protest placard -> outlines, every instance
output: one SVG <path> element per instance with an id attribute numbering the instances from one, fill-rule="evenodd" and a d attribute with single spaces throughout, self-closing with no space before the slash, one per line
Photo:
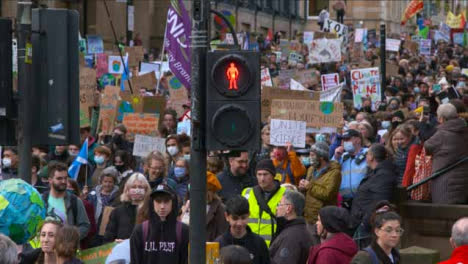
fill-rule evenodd
<path id="1" fill-rule="evenodd" d="M 143 112 L 146 113 L 154 113 L 162 115 L 162 114 L 166 108 L 166 100 L 164 96 L 147 96 L 143 97 Z"/>
<path id="2" fill-rule="evenodd" d="M 299 91 L 285 90 L 276 88 L 268 87 L 264 87 L 262 91 L 261 98 L 261 111 L 262 121 L 265 122 L 270 115 L 271 111 L 271 104 L 273 99 L 305 99 L 316 100 L 316 101 L 320 100 L 320 94 L 316 92 L 306 91 Z"/>
<path id="3" fill-rule="evenodd" d="M 160 63 L 156 63 L 150 62 L 152 63 L 141 62 L 140 64 L 139 75 L 142 75 L 147 73 L 154 72 L 156 79 L 158 75 L 161 65 Z"/>
<path id="4" fill-rule="evenodd" d="M 327 18 L 324 22 L 323 29 L 324 32 L 330 32 L 338 34 L 339 37 L 344 36 L 348 33 L 348 27 L 345 25 L 335 21 L 328 19 Z"/>
<path id="5" fill-rule="evenodd" d="M 155 136 L 159 136 L 158 130 L 159 118 L 159 114 L 145 113 L 124 113 L 124 115 L 122 123 L 126 126 L 129 136 L 129 138 L 133 138 L 137 134 Z"/>
<path id="6" fill-rule="evenodd" d="M 85 67 L 80 67 L 79 69 L 80 103 L 80 108 L 89 116 L 89 107 L 97 105 L 98 101 L 97 87 L 96 70 L 91 68 Z"/>
<path id="7" fill-rule="evenodd" d="M 393 63 L 387 62 L 386 63 L 386 75 L 389 76 L 394 76 L 398 75 L 399 66 Z"/>
<path id="8" fill-rule="evenodd" d="M 431 54 L 431 39 L 421 39 L 419 43 L 419 47 L 420 55 L 430 56 Z"/>
<path id="9" fill-rule="evenodd" d="M 88 35 L 87 38 L 87 44 L 88 51 L 87 49 L 88 54 L 104 53 L 104 48 L 103 41 L 101 37 L 97 35 Z"/>
<path id="10" fill-rule="evenodd" d="M 123 74 L 124 72 L 124 67 L 122 64 L 122 59 L 120 56 L 116 56 L 110 55 L 112 56 L 108 56 L 108 73 L 115 74 Z M 128 58 L 126 55 L 124 58 L 123 56 L 123 60 L 126 65 L 128 64 Z"/>
<path id="11" fill-rule="evenodd" d="M 128 55 L 128 66 L 131 67 L 138 67 L 140 61 L 143 61 L 144 57 L 144 47 L 142 46 L 134 46 L 132 47 L 125 47 L 125 53 L 129 54 Z"/>
<path id="12" fill-rule="evenodd" d="M 294 75 L 296 71 L 297 70 L 291 69 L 289 70 L 283 70 L 279 71 L 278 80 L 278 85 L 277 87 L 281 89 L 286 89 L 286 90 L 290 89 L 290 85 L 291 79 Z"/>
<path id="13" fill-rule="evenodd" d="M 262 87 L 266 86 L 271 87 L 273 86 L 271 76 L 269 70 L 269 68 L 265 67 L 261 70 L 261 85 Z"/>
<path id="14" fill-rule="evenodd" d="M 133 150 L 133 154 L 134 156 L 143 157 L 147 157 L 150 153 L 154 151 L 158 151 L 162 153 L 166 152 L 165 142 L 164 138 L 148 136 L 139 134 L 136 134 L 135 137 Z"/>
<path id="15" fill-rule="evenodd" d="M 296 81 L 292 78 L 290 80 L 290 89 L 293 90 L 302 91 L 306 90 L 304 86 L 300 83 Z"/>
<path id="16" fill-rule="evenodd" d="M 402 40 L 397 39 L 393 39 L 387 38 L 386 41 L 385 46 L 386 44 L 386 51 L 389 51 L 398 52 L 400 47 L 401 41 Z"/>
<path id="17" fill-rule="evenodd" d="M 311 44 L 314 38 L 314 32 L 312 31 L 304 31 L 303 36 L 303 40 L 304 44 L 309 45 Z"/>
<path id="18" fill-rule="evenodd" d="M 336 87 L 339 83 L 339 77 L 338 73 L 333 73 L 329 74 L 325 74 L 321 75 L 322 92 L 327 90 L 331 87 Z"/>
<path id="19" fill-rule="evenodd" d="M 357 43 L 363 42 L 362 41 L 365 35 L 365 31 L 368 29 L 362 28 L 358 28 L 357 30 L 356 28 L 354 42 Z"/>
<path id="20" fill-rule="evenodd" d="M 315 64 L 320 63 L 325 63 L 337 61 L 341 61 L 341 39 L 327 39 L 321 38 L 323 39 L 315 39 L 313 40 L 309 50 L 309 63 Z"/>
<path id="21" fill-rule="evenodd" d="M 270 126 L 270 144 L 274 146 L 286 146 L 289 142 L 294 146 L 292 147 L 300 148 L 304 148 L 305 146 L 306 126 L 306 122 L 302 121 L 287 120 L 275 119 L 271 119 Z"/>
<path id="22" fill-rule="evenodd" d="M 338 85 L 334 87 L 330 87 L 325 91 L 321 91 L 320 94 L 320 101 L 323 102 L 340 102 L 341 100 L 341 94 L 343 86 L 343 84 L 338 84 Z"/>
<path id="23" fill-rule="evenodd" d="M 437 43 L 440 40 L 447 42 L 450 42 L 450 35 L 447 35 L 443 34 L 440 30 L 436 30 L 435 29 L 434 34 L 433 40 Z"/>
<path id="24" fill-rule="evenodd" d="M 96 54 L 96 77 L 99 78 L 103 75 L 107 73 L 108 73 L 108 55 L 104 53 L 98 53 L 100 54 Z"/>
<path id="25" fill-rule="evenodd" d="M 357 69 L 351 71 L 351 84 L 353 95 L 354 107 L 361 110 L 362 104 L 362 100 L 365 98 L 370 98 L 372 102 L 372 107 L 375 111 L 375 103 L 380 102 L 381 96 L 381 87 L 380 79 L 379 68 L 367 68 L 363 69 Z"/>
<path id="26" fill-rule="evenodd" d="M 464 46 L 463 42 L 464 44 L 463 38 L 464 40 L 464 33 L 462 32 L 458 33 L 453 33 L 453 43 L 459 45 L 463 47 Z"/>
<path id="27" fill-rule="evenodd" d="M 191 121 L 189 120 L 184 120 L 186 121 L 178 122 L 177 129 L 177 134 L 185 134 L 189 136 L 191 136 Z"/>
<path id="28" fill-rule="evenodd" d="M 131 79 L 133 91 L 134 94 L 138 94 L 140 93 L 140 89 L 150 90 L 155 90 L 155 85 L 156 87 L 157 82 L 156 78 L 154 74 L 150 72 L 145 74 L 132 77 Z M 125 88 L 125 90 L 130 90 L 128 80 L 124 82 Z"/>
<path id="29" fill-rule="evenodd" d="M 90 127 L 89 111 L 80 109 L 79 111 L 80 121 L 80 128 L 86 127 Z"/>
<path id="30" fill-rule="evenodd" d="M 289 40 L 285 39 L 280 39 L 280 45 L 279 43 L 281 53 L 283 54 L 281 55 L 287 58 L 289 55 Z"/>
<path id="31" fill-rule="evenodd" d="M 177 112 L 178 116 L 181 116 L 185 111 L 183 107 L 183 103 L 184 104 L 187 102 L 188 98 L 188 94 L 187 90 L 183 84 L 181 83 L 177 77 L 174 76 L 169 79 L 167 83 L 170 96 L 170 98 L 167 104 L 168 108 L 172 108 L 173 109 Z"/>
<path id="32" fill-rule="evenodd" d="M 297 100 L 273 99 L 271 106 L 271 119 L 277 119 L 303 121 L 307 122 L 307 127 L 313 127 L 317 128 L 324 127 L 334 127 L 339 128 L 343 119 L 343 104 L 339 103 L 323 102 L 311 100 Z"/>
<path id="33" fill-rule="evenodd" d="M 99 119 L 98 123 L 100 127 L 100 130 L 107 134 L 111 134 L 114 127 L 114 123 L 116 119 L 117 112 L 117 108 L 119 97 L 120 87 L 116 86 L 106 86 L 103 93 L 101 95 L 100 108 Z"/>
<path id="34" fill-rule="evenodd" d="M 315 85 L 319 83 L 320 76 L 320 72 L 314 69 L 309 69 L 311 70 L 300 70 L 296 71 L 293 77 L 296 80 L 302 84 L 304 85 L 302 86 L 309 87 Z"/>
<path id="35" fill-rule="evenodd" d="M 412 41 L 405 41 L 404 46 L 405 48 L 409 50 L 413 53 L 417 53 L 418 49 L 418 42 Z"/>
<path id="36" fill-rule="evenodd" d="M 302 63 L 303 61 L 303 56 L 299 54 L 296 52 L 292 52 L 289 54 L 288 63 L 291 64 L 298 63 Z"/>
<path id="37" fill-rule="evenodd" d="M 112 250 L 116 244 L 117 243 L 113 242 L 101 246 L 88 249 L 79 251 L 77 257 L 86 264 L 102 264 L 106 263 L 106 261 L 107 257 L 111 254 Z"/>

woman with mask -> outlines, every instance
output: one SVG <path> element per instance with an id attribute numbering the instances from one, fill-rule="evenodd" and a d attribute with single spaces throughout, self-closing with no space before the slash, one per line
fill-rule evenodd
<path id="1" fill-rule="evenodd" d="M 40 248 L 35 249 L 31 251 L 20 253 L 19 257 L 20 261 L 19 263 L 22 264 L 36 263 L 39 264 L 56 264 L 55 243 L 55 238 L 57 234 L 57 230 L 63 225 L 61 218 L 56 215 L 52 212 L 47 215 L 40 229 L 39 236 Z"/>
<path id="2" fill-rule="evenodd" d="M 112 211 L 104 236 L 104 243 L 116 241 L 119 242 L 130 237 L 135 226 L 137 209 L 141 207 L 145 199 L 148 199 L 150 191 L 150 187 L 146 178 L 142 173 L 133 173 L 125 184 L 124 190 L 120 197 L 121 205 L 120 205 Z"/>
<path id="3" fill-rule="evenodd" d="M 166 163 L 168 166 L 168 173 L 171 173 L 172 170 L 175 165 L 176 160 L 181 157 L 183 157 L 183 154 L 181 150 L 181 146 L 178 135 L 169 135 L 166 139 L 165 146 L 166 144 L 166 155 L 165 160 L 166 158 Z"/>
<path id="4" fill-rule="evenodd" d="M 401 217 L 396 213 L 391 211 L 389 212 L 377 213 L 373 225 L 374 236 L 371 245 L 363 250 L 358 252 L 351 262 L 351 264 L 381 263 L 386 264 L 397 264 L 401 263 L 400 259 L 400 255 L 397 248 L 404 231 L 401 227 Z"/>
<path id="5" fill-rule="evenodd" d="M 329 161 L 329 146 L 324 142 L 317 142 L 311 147 L 310 156 L 310 168 L 308 169 L 306 179 L 301 180 L 299 184 L 299 190 L 305 194 L 306 202 L 304 212 L 304 217 L 309 224 L 313 225 L 317 220 L 318 211 L 323 207 L 329 205 L 336 205 L 337 201 L 338 193 L 341 182 L 341 165 L 335 161 Z"/>
<path id="6" fill-rule="evenodd" d="M 408 156 L 409 150 L 411 146 L 414 142 L 414 137 L 411 130 L 409 126 L 405 124 L 401 124 L 393 131 L 392 140 L 392 144 L 396 147 L 394 155 L 394 163 L 396 167 L 396 171 L 398 176 L 398 185 L 402 184 L 403 177 L 406 167 Z"/>
<path id="7" fill-rule="evenodd" d="M 90 185 L 88 181 L 88 186 L 89 184 L 91 188 L 89 189 L 93 188 L 98 185 L 102 174 L 102 171 L 106 168 L 112 165 L 110 160 L 112 153 L 110 149 L 108 147 L 104 146 L 98 146 L 94 151 L 94 160 L 96 164 L 96 166 L 92 174 L 91 180 L 91 184 Z"/>
<path id="8" fill-rule="evenodd" d="M 129 153 L 125 151 L 121 150 L 118 150 L 115 154 L 113 160 L 113 162 L 114 166 L 119 173 L 118 180 L 117 178 L 116 185 L 125 180 L 133 173 L 132 165 L 131 167 Z"/>
<path id="9" fill-rule="evenodd" d="M 371 147 L 369 146 L 373 143 L 375 134 L 374 135 L 374 130 L 371 124 L 366 121 L 363 121 L 359 123 L 358 128 L 362 136 L 363 140 L 363 146 L 366 147 Z"/>
<path id="10" fill-rule="evenodd" d="M 183 202 L 187 194 L 190 177 L 189 170 L 189 162 L 182 157 L 180 157 L 175 163 L 175 164 L 174 168 L 172 172 L 168 177 L 176 182 L 175 191 L 179 199 L 179 202 Z"/>

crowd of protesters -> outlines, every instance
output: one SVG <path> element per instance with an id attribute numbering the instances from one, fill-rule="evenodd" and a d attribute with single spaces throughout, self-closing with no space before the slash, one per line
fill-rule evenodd
<path id="1" fill-rule="evenodd" d="M 401 263 L 398 247 L 403 231 L 401 218 L 395 205 L 397 191 L 434 175 L 434 179 L 405 193 L 408 199 L 446 204 L 468 204 L 468 198 L 468 142 L 467 112 L 468 98 L 467 76 L 461 70 L 468 67 L 468 49 L 443 42 L 434 43 L 432 56 L 420 56 L 402 45 L 399 52 L 390 56 L 390 62 L 398 66 L 398 74 L 388 76 L 383 101 L 377 105 L 367 101 L 360 110 L 353 107 L 353 93 L 350 86 L 350 70 L 358 68 L 360 64 L 347 61 L 317 65 L 308 63 L 308 49 L 298 35 L 303 61 L 291 63 L 287 58 L 276 58 L 281 34 L 277 33 L 273 39 L 258 38 L 262 55 L 262 67 L 268 68 L 272 77 L 287 69 L 314 69 L 320 74 L 338 72 L 344 85 L 341 100 L 344 104 L 343 128 L 334 133 L 307 133 L 306 149 L 294 149 L 290 143 L 286 146 L 271 146 L 269 140 L 270 128 L 268 123 L 263 124 L 261 150 L 232 153 L 211 152 L 207 158 L 207 219 L 206 223 L 207 241 L 220 242 L 222 263 L 395 263 Z M 38 241 L 23 246 L 19 263 L 74 263 L 76 250 L 99 246 L 111 242 L 118 242 L 108 260 L 122 260 L 126 263 L 187 263 L 190 219 L 190 137 L 184 134 L 176 135 L 178 119 L 188 115 L 180 116 L 173 110 L 167 109 L 161 116 L 160 135 L 165 138 L 166 152 L 154 151 L 143 159 L 132 155 L 132 143 L 124 125 L 116 125 L 111 135 L 92 135 L 90 127 L 81 127 L 81 142 L 88 144 L 88 166 L 82 166 L 76 180 L 69 179 L 68 169 L 82 147 L 78 145 L 58 146 L 34 146 L 32 155 L 32 184 L 41 194 L 47 208 L 47 218 L 41 226 Z M 466 260 L 468 249 L 468 224 L 464 217 L 453 226 L 451 244 L 455 249 L 452 257 Z M 16 147 L 3 147 L 1 180 L 17 177 L 19 157 Z M 0 256 L 14 258 L 9 239 L 0 235 Z M 372 65 L 380 51 L 370 43 L 363 55 Z M 310 91 L 321 91 L 320 84 L 302 83 Z M 434 89 L 440 83 L 440 91 Z"/>

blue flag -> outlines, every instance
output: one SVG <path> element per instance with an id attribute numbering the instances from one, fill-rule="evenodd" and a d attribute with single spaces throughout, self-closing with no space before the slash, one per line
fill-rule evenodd
<path id="1" fill-rule="evenodd" d="M 74 180 L 76 180 L 78 176 L 78 175 L 81 165 L 89 163 L 88 162 L 88 140 L 87 138 L 84 142 L 82 147 L 79 153 L 69 168 L 68 171 L 69 176 Z"/>

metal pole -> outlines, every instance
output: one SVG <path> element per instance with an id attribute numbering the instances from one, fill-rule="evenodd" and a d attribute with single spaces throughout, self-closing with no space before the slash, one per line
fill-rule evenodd
<path id="1" fill-rule="evenodd" d="M 206 253 L 205 249 L 206 239 L 206 231 L 204 227 L 206 224 L 206 150 L 204 145 L 205 125 L 205 113 L 204 109 L 206 76 L 205 71 L 206 55 L 209 46 L 209 15 L 210 5 L 208 0 L 193 0 L 192 5 L 192 34 L 191 38 L 192 52 L 192 70 L 191 93 L 192 107 L 191 111 L 192 131 L 192 139 L 190 167 L 191 167 L 190 204 L 190 254 L 189 263 L 194 264 L 202 264 L 206 263 Z"/>
<path id="2" fill-rule="evenodd" d="M 128 25 L 129 19 L 129 6 L 133 6 L 133 0 L 127 0 L 127 4 L 126 9 L 127 7 L 126 14 L 126 19 L 127 23 L 126 28 L 127 28 L 126 35 L 126 40 L 127 38 L 126 45 L 129 46 L 130 46 L 130 43 L 133 37 L 133 32 L 129 29 Z M 133 15 L 133 20 L 134 18 L 134 13 Z"/>
<path id="3" fill-rule="evenodd" d="M 32 64 L 26 63 L 25 59 L 27 55 L 26 46 L 27 43 L 31 43 L 31 14 L 32 2 L 18 2 L 17 9 L 17 26 L 18 48 L 18 93 L 19 101 L 18 122 L 19 128 L 18 142 L 19 162 L 18 173 L 20 178 L 29 183 L 31 183 L 31 152 L 32 148 L 31 105 L 29 101 L 31 92 L 32 80 L 31 81 L 32 71 Z"/>
<path id="4" fill-rule="evenodd" d="M 384 91 L 385 93 L 386 83 L 386 29 L 385 22 L 381 22 L 383 23 L 380 26 L 380 37 L 381 41 L 380 46 L 380 59 L 381 63 L 380 67 L 381 77 L 381 100 L 383 101 L 385 96 Z"/>

